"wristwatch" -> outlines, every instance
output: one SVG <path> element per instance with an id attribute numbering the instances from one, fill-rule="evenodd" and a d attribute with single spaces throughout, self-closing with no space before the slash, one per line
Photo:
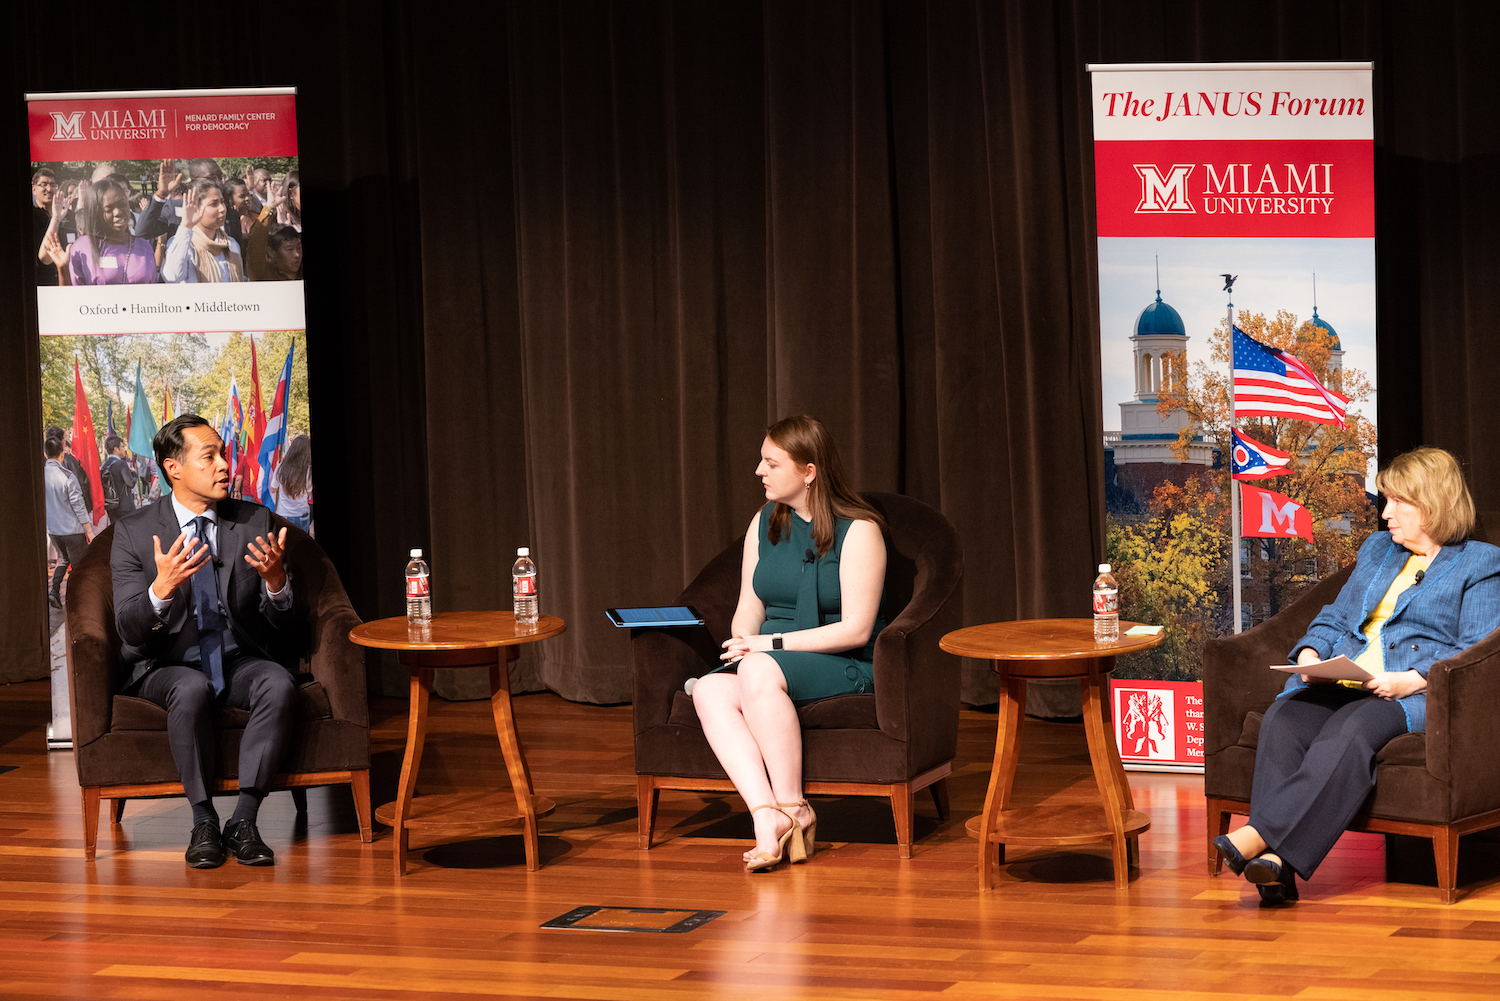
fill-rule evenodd
<path id="1" fill-rule="evenodd" d="M 777 633 L 772 635 L 772 650 L 783 650 L 783 634 Z"/>

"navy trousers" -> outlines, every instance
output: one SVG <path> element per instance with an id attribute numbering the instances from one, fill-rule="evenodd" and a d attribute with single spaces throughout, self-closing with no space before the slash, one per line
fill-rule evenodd
<path id="1" fill-rule="evenodd" d="M 279 769 L 291 739 L 294 724 L 295 686 L 293 677 L 282 664 L 233 652 L 224 656 L 225 690 L 218 700 L 202 668 L 194 666 L 162 666 L 153 669 L 142 678 L 135 694 L 165 708 L 168 713 L 168 737 L 173 757 L 190 804 L 210 799 L 209 784 L 216 772 L 215 763 L 218 741 L 214 715 L 219 704 L 251 712 L 240 743 L 238 779 L 241 788 L 266 790 Z"/>
<path id="2" fill-rule="evenodd" d="M 1380 699 L 1370 692 L 1333 684 L 1318 684 L 1277 699 L 1265 713 L 1258 739 L 1249 822 L 1277 855 L 1304 879 L 1310 878 L 1374 788 L 1377 752 L 1390 740 L 1408 731 L 1406 716 L 1398 701 Z"/>

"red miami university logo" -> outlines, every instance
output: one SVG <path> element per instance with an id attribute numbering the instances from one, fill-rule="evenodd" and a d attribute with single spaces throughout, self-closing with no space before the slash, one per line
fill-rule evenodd
<path id="1" fill-rule="evenodd" d="M 53 141 L 64 140 L 84 140 L 81 124 L 84 111 L 77 111 L 68 116 L 58 112 L 50 112 L 54 128 L 52 137 Z"/>
<path id="2" fill-rule="evenodd" d="M 1173 164 L 1165 176 L 1160 172 L 1155 164 L 1132 164 L 1141 180 L 1141 200 L 1134 213 L 1170 214 L 1196 214 L 1187 193 L 1187 180 L 1195 168 L 1195 164 Z"/>

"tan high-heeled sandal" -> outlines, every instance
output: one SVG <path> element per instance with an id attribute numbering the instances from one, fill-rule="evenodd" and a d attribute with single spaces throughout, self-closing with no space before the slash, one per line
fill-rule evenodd
<path id="1" fill-rule="evenodd" d="M 773 856 L 763 851 L 755 851 L 746 865 L 747 873 L 767 870 L 782 862 L 790 852 L 795 860 L 797 854 L 805 852 L 802 842 L 800 824 L 777 805 L 767 804 L 753 807 L 751 811 L 752 815 L 761 810 L 774 810 L 786 816 L 791 826 L 778 841 L 777 853 Z"/>
<path id="2" fill-rule="evenodd" d="M 816 833 L 817 817 L 806 798 L 804 798 L 795 803 L 777 803 L 777 807 L 783 810 L 805 807 L 813 816 L 812 821 L 803 828 L 793 817 L 793 824 L 799 828 L 800 837 L 793 842 L 791 860 L 792 864 L 806 861 L 814 855 L 816 850 Z"/>

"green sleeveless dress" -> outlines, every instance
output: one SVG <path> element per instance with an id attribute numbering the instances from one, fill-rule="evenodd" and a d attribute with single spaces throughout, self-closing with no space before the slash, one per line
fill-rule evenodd
<path id="1" fill-rule="evenodd" d="M 752 584 L 766 611 L 761 634 L 788 633 L 841 620 L 840 560 L 842 547 L 852 520 L 838 519 L 834 544 L 822 558 L 816 558 L 816 546 L 812 536 L 812 524 L 793 513 L 788 521 L 791 535 L 772 546 L 767 536 L 773 504 L 765 505 L 758 520 L 759 554 Z M 836 654 L 786 650 L 768 652 L 781 667 L 791 700 L 801 702 L 839 695 L 873 692 L 873 656 L 876 636 L 887 624 L 881 611 L 865 647 Z"/>

